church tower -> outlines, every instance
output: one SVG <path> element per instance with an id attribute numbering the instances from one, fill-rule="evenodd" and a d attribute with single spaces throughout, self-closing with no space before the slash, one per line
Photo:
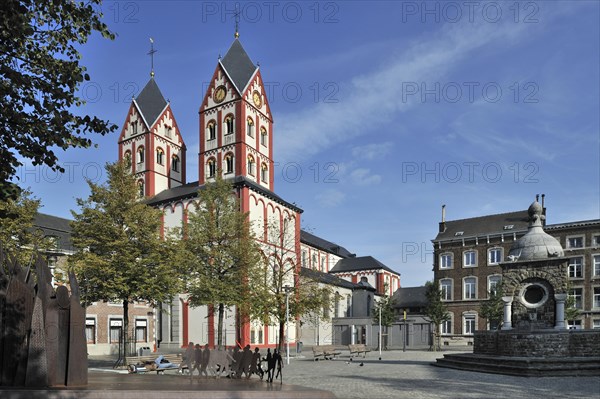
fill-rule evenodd
<path id="1" fill-rule="evenodd" d="M 273 192 L 273 120 L 259 68 L 251 60 L 237 36 L 225 56 L 219 61 L 199 110 L 200 122 L 199 185 L 213 180 L 217 172 L 221 171 L 223 178 L 243 177 Z"/>
<path id="2" fill-rule="evenodd" d="M 162 94 L 155 80 L 153 71 L 150 79 L 137 98 L 133 99 L 118 141 L 119 153 L 119 160 L 127 160 L 138 182 L 139 192 L 141 197 L 153 196 L 164 190 L 185 184 L 186 174 L 186 147 L 169 103 Z"/>

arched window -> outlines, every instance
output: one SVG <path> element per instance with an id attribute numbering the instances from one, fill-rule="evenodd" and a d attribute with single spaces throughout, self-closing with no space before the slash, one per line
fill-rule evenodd
<path id="1" fill-rule="evenodd" d="M 167 138 L 171 138 L 172 132 L 172 127 L 167 125 L 164 126 L 165 131 L 165 135 Z"/>
<path id="2" fill-rule="evenodd" d="M 260 136 L 261 145 L 266 146 L 267 146 L 267 132 L 265 128 L 263 127 L 261 127 L 260 130 L 261 138 Z"/>
<path id="3" fill-rule="evenodd" d="M 268 169 L 266 163 L 262 163 L 261 166 L 261 181 L 266 182 L 268 182 Z"/>
<path id="4" fill-rule="evenodd" d="M 248 173 L 253 176 L 255 175 L 255 161 L 253 156 L 252 155 L 248 155 L 247 160 L 247 165 Z"/>
<path id="5" fill-rule="evenodd" d="M 171 163 L 171 167 L 172 171 L 177 172 L 179 172 L 179 167 L 180 163 L 179 158 L 177 155 L 173 155 L 172 158 Z"/>
<path id="6" fill-rule="evenodd" d="M 214 178 L 216 174 L 216 163 L 214 158 L 210 158 L 207 163 L 208 169 L 208 177 L 210 178 Z"/>
<path id="7" fill-rule="evenodd" d="M 254 137 L 254 123 L 252 119 L 253 118 L 248 117 L 247 120 L 247 132 L 248 136 L 253 137 Z"/>
<path id="8" fill-rule="evenodd" d="M 215 122 L 211 120 L 208 124 L 207 126 L 208 132 L 208 140 L 212 140 L 216 139 L 216 124 Z"/>
<path id="9" fill-rule="evenodd" d="M 225 156 L 225 167 L 226 171 L 225 172 L 226 174 L 233 173 L 234 166 L 233 159 L 233 154 L 230 153 Z"/>
<path id="10" fill-rule="evenodd" d="M 138 132 L 138 126 L 137 122 L 131 122 L 131 133 L 132 135 L 136 135 Z"/>
<path id="11" fill-rule="evenodd" d="M 225 119 L 226 129 L 226 133 L 227 135 L 235 133 L 234 132 L 234 119 L 232 115 L 228 115 Z"/>
<path id="12" fill-rule="evenodd" d="M 138 189 L 138 196 L 140 197 L 144 197 L 145 195 L 145 185 L 143 180 L 139 180 L 137 183 Z"/>
<path id="13" fill-rule="evenodd" d="M 463 299 L 465 300 L 476 299 L 477 297 L 477 278 L 475 277 L 467 277 L 463 279 Z"/>
<path id="14" fill-rule="evenodd" d="M 137 163 L 143 163 L 144 161 L 144 147 L 142 146 L 140 146 L 137 151 Z"/>
<path id="15" fill-rule="evenodd" d="M 131 151 L 127 150 L 124 155 L 124 159 L 123 157 L 126 166 L 129 167 L 131 166 L 132 159 L 131 155 Z"/>
<path id="16" fill-rule="evenodd" d="M 162 165 L 164 165 L 164 150 L 160 147 L 156 149 L 156 160 L 157 164 Z"/>

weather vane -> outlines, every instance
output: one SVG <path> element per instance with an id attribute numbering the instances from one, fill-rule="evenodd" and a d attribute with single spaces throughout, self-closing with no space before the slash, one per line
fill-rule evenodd
<path id="1" fill-rule="evenodd" d="M 153 45 L 154 41 L 153 38 L 150 37 L 150 41 L 151 45 L 150 51 L 146 54 L 150 55 L 151 61 L 151 71 L 150 76 L 153 77 L 154 77 L 155 74 L 154 73 L 153 63 L 154 53 L 156 53 L 158 51 L 154 49 Z"/>
<path id="2" fill-rule="evenodd" d="M 235 38 L 239 38 L 239 27 L 240 15 L 239 4 L 236 4 L 236 9 L 234 14 L 235 20 L 235 32 L 234 36 Z"/>

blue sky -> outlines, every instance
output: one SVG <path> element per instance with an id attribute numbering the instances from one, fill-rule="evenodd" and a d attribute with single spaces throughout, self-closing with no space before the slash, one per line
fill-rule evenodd
<path id="1" fill-rule="evenodd" d="M 371 255 L 402 274 L 402 286 L 417 286 L 432 278 L 431 240 L 435 237 L 443 203 L 447 205 L 447 220 L 526 209 L 537 193 L 545 193 L 549 223 L 600 218 L 600 83 L 599 2 L 591 1 L 480 2 L 471 6 L 466 2 L 334 1 L 312 2 L 240 2 L 240 40 L 253 61 L 258 62 L 268 88 L 275 125 L 275 192 L 304 209 L 303 227 L 360 255 Z M 85 110 L 122 126 L 133 94 L 137 95 L 149 79 L 149 37 L 154 37 L 156 81 L 171 105 L 188 148 L 188 181 L 197 180 L 198 108 L 220 55 L 224 55 L 233 41 L 235 2 L 205 1 L 124 1 L 103 3 L 106 22 L 118 36 L 113 42 L 94 37 L 81 51 L 92 80 L 83 86 L 80 94 L 88 101 Z M 118 132 L 107 136 L 94 138 L 98 148 L 58 153 L 68 173 L 60 176 L 46 169 L 27 166 L 19 170 L 20 181 L 42 199 L 43 212 L 69 218 L 76 199 L 90 194 L 84 178 L 104 180 L 103 163 L 116 160 Z"/>

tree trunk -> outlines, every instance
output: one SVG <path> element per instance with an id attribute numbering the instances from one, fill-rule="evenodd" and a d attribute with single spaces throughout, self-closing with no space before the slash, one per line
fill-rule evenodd
<path id="1" fill-rule="evenodd" d="M 127 300 L 123 300 L 123 328 L 122 332 L 123 352 L 123 364 L 126 368 L 127 366 L 127 333 L 129 328 L 128 305 L 129 304 Z"/>
<path id="2" fill-rule="evenodd" d="M 284 341 L 285 339 L 284 331 L 285 323 L 282 321 L 280 321 L 279 324 L 279 336 L 278 349 L 279 353 L 282 353 Z"/>
<path id="3" fill-rule="evenodd" d="M 223 338 L 222 336 L 223 332 L 224 312 L 224 304 L 220 303 L 218 307 L 218 317 L 217 338 L 217 343 L 218 347 L 222 347 L 223 342 Z"/>

